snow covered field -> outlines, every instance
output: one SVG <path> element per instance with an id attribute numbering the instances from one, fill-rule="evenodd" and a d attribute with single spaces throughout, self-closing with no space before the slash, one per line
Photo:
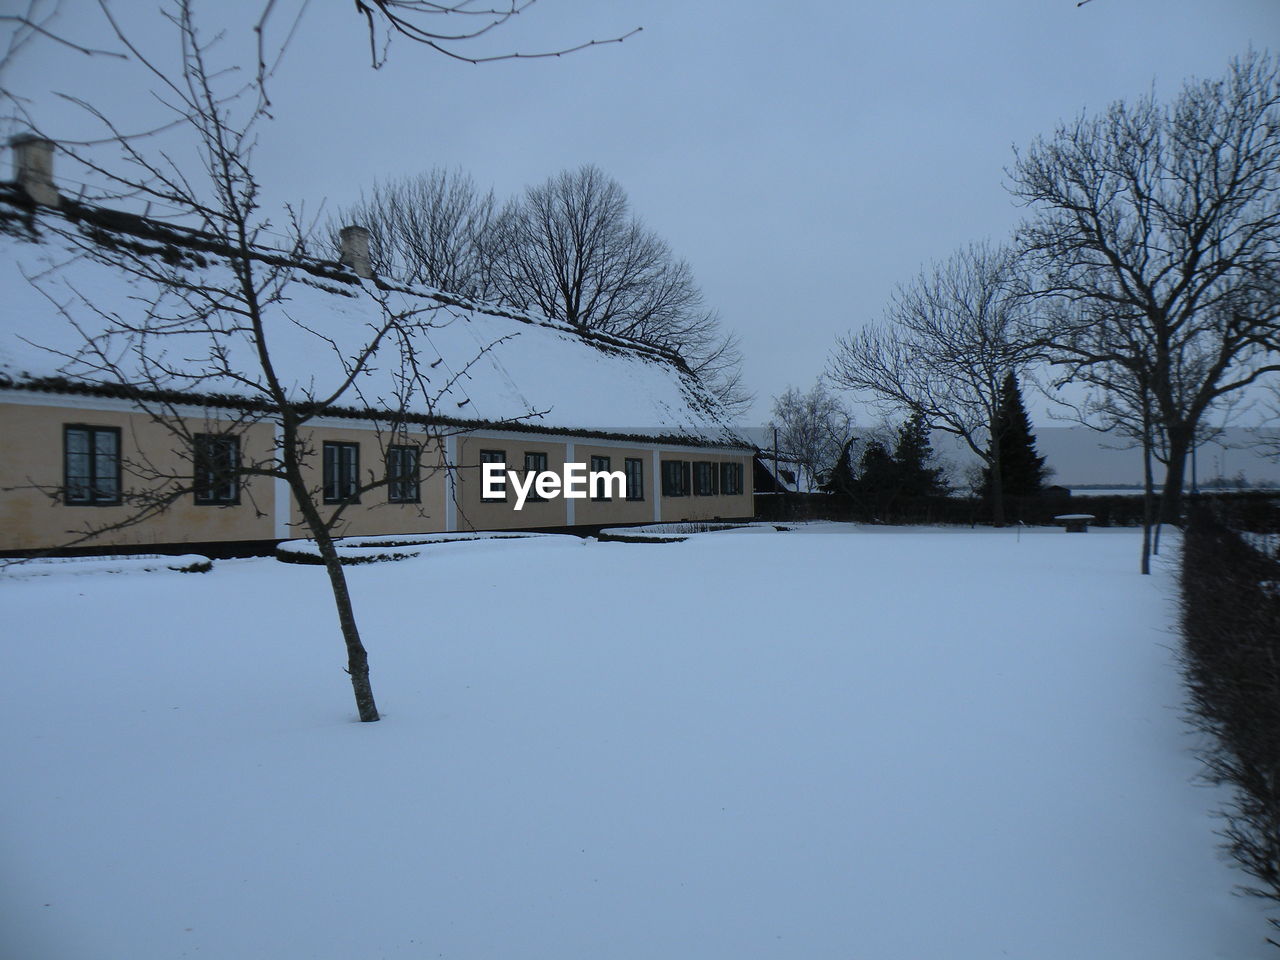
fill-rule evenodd
<path id="1" fill-rule="evenodd" d="M 19 958 L 335 958 L 699 958 L 1162 960 L 1266 957 L 1261 907 L 1229 892 L 1240 879 L 1215 852 L 1212 790 L 1197 785 L 1172 662 L 1172 570 L 1139 578 L 1134 531 L 898 531 L 830 526 L 794 532 L 709 533 L 678 544 L 595 543 L 559 538 L 439 544 L 412 560 L 349 569 L 384 722 L 357 724 L 323 572 L 270 560 L 220 561 L 211 573 L 83 574 L 0 580 L 7 682 L 0 713 L 6 786 L 0 793 L 0 956 Z"/>

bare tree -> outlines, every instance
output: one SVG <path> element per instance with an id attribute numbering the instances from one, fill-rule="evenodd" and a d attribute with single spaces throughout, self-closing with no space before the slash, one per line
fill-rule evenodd
<path id="1" fill-rule="evenodd" d="M 1037 354 L 1027 335 L 1028 317 L 1025 300 L 1020 294 L 1014 254 L 1006 248 L 979 244 L 961 250 L 947 261 L 921 273 L 914 281 L 897 289 L 881 325 L 866 327 L 839 340 L 827 373 L 835 384 L 868 394 L 886 413 L 901 412 L 922 417 L 929 427 L 959 436 L 990 470 L 993 520 L 1003 524 L 1003 484 L 999 469 L 1001 436 L 993 427 L 999 414 L 1002 384 L 1009 373 L 1019 373 Z"/>
<path id="2" fill-rule="evenodd" d="M 847 448 L 852 435 L 852 418 L 838 397 L 832 395 L 819 380 L 808 392 L 802 392 L 792 387 L 773 401 L 773 426 L 777 430 L 780 447 L 808 472 L 810 480 L 815 483 L 824 482 Z"/>
<path id="3" fill-rule="evenodd" d="M 360 202 L 342 212 L 329 226 L 336 246 L 338 223 L 361 222 L 371 228 L 373 264 L 381 271 L 409 282 L 424 283 L 474 301 L 490 301 L 560 319 L 579 328 L 628 337 L 679 355 L 692 372 L 730 413 L 741 412 L 753 400 L 743 384 L 738 341 L 722 331 L 716 313 L 706 309 L 687 263 L 675 259 L 664 242 L 627 213 L 628 201 L 621 187 L 594 167 L 585 167 L 532 188 L 497 214 L 492 191 L 481 192 L 466 173 L 436 169 L 412 178 L 376 185 Z"/>
<path id="4" fill-rule="evenodd" d="M 178 166 L 160 147 L 147 154 L 135 140 L 117 139 L 118 163 L 73 147 L 67 152 L 104 181 L 109 194 L 127 193 L 160 205 L 185 221 L 179 227 L 63 198 L 64 219 L 43 217 L 40 227 L 57 232 L 73 263 L 88 259 L 131 284 L 127 302 L 104 302 L 56 273 L 33 279 L 80 334 L 78 347 L 60 350 L 65 376 L 124 396 L 172 439 L 176 458 L 142 451 L 128 464 L 135 486 L 114 493 L 130 509 L 126 519 L 82 530 L 84 539 L 152 518 L 194 491 L 260 477 L 284 482 L 324 562 L 346 648 L 347 668 L 361 721 L 378 721 L 367 658 L 333 537 L 347 510 L 365 492 L 391 484 L 417 484 L 424 465 L 417 454 L 392 461 L 389 448 L 400 443 L 428 450 L 434 401 L 465 369 L 433 382 L 432 356 L 419 363 L 422 333 L 451 319 L 446 308 L 374 281 L 365 264 L 352 263 L 358 279 L 306 256 L 306 230 L 294 219 L 289 226 L 290 246 L 272 249 L 267 242 L 281 235 L 259 207 L 259 187 L 251 169 L 251 147 L 264 112 L 261 99 L 238 118 L 217 84 L 229 74 L 209 63 L 211 45 L 202 40 L 193 21 L 190 0 L 179 0 L 169 17 L 181 42 L 181 74 L 170 77 L 134 46 L 131 53 L 177 112 L 199 159 L 197 176 Z M 373 425 L 380 457 L 362 474 L 343 468 L 325 490 L 309 425 L 324 415 L 358 415 Z M 331 297 L 355 296 L 367 300 L 366 322 L 325 330 L 289 306 L 319 286 Z M 270 425 L 275 439 L 264 447 L 247 439 L 257 425 Z M 192 416 L 192 403 L 204 406 L 204 416 Z M 303 370 L 291 357 L 309 357 Z"/>
<path id="5" fill-rule="evenodd" d="M 1187 456 L 1206 411 L 1280 365 L 1275 356 L 1280 308 L 1276 279 L 1280 274 L 1280 69 L 1270 55 L 1251 53 L 1232 63 L 1225 79 L 1190 82 L 1167 108 L 1148 96 L 1131 105 L 1119 101 L 1098 117 L 1081 117 L 1019 155 L 1010 174 L 1013 192 L 1035 208 L 1034 217 L 1019 234 L 1020 246 L 1040 275 L 1035 292 L 1042 300 L 1051 360 L 1065 370 L 1066 377 L 1126 397 L 1125 415 L 1136 424 L 1149 398 L 1152 425 L 1167 443 L 1167 465 L 1159 515 L 1165 522 L 1177 522 Z"/>
<path id="6" fill-rule="evenodd" d="M 339 230 L 345 224 L 358 223 L 370 230 L 372 265 L 379 274 L 418 284 L 424 284 L 471 299 L 485 301 L 496 297 L 493 278 L 496 257 L 495 202 L 492 190 L 481 193 L 470 176 L 459 170 L 436 169 L 402 180 L 374 184 L 369 193 L 331 219 L 329 230 L 335 251 L 340 247 Z"/>
<path id="7" fill-rule="evenodd" d="M 736 340 L 722 333 L 716 313 L 707 309 L 687 262 L 675 258 L 666 243 L 629 213 L 627 196 L 621 186 L 592 165 L 560 174 L 537 186 L 529 187 L 521 198 L 508 204 L 500 218 L 496 281 L 502 302 L 520 309 L 530 309 L 580 328 L 623 336 L 678 353 L 732 412 L 750 402 L 742 387 Z"/>
<path id="8" fill-rule="evenodd" d="M 503 299 L 514 307 L 529 308 L 582 329 L 592 329 L 652 341 L 655 345 L 674 346 L 690 324 L 702 323 L 701 296 L 684 261 L 676 261 L 664 242 L 629 213 L 627 196 L 620 185 L 590 164 L 575 171 L 565 171 L 542 184 L 527 188 L 523 197 L 507 206 L 501 219 L 504 244 L 501 280 Z"/>

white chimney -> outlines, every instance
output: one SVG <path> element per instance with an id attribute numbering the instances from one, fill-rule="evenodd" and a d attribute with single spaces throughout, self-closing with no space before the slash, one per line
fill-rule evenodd
<path id="1" fill-rule="evenodd" d="M 14 154 L 14 178 L 32 200 L 39 204 L 52 207 L 60 206 L 60 198 L 53 179 L 53 142 L 33 134 L 24 134 L 13 137 L 9 142 Z"/>
<path id="2" fill-rule="evenodd" d="M 350 225 L 342 228 L 340 232 L 341 263 L 351 268 L 357 276 L 368 279 L 373 277 L 370 255 L 370 233 L 365 227 Z"/>

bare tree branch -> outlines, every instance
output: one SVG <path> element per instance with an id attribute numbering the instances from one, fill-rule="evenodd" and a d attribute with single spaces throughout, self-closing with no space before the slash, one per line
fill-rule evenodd
<path id="1" fill-rule="evenodd" d="M 356 12 L 365 19 L 369 35 L 371 63 L 375 70 L 384 65 L 391 35 L 399 35 L 455 60 L 475 64 L 517 59 L 538 59 L 558 57 L 597 46 L 620 43 L 642 31 L 643 27 L 637 27 L 621 35 L 606 39 L 592 39 L 552 50 L 531 53 L 515 52 L 478 56 L 467 55 L 456 49 L 455 45 L 480 38 L 504 25 L 527 10 L 536 0 L 510 0 L 505 5 L 482 9 L 467 0 L 451 3 L 440 3 L 427 0 L 355 0 Z M 479 22 L 449 32 L 447 24 L 473 18 Z M 379 33 L 384 37 L 379 51 Z"/>
<path id="2" fill-rule="evenodd" d="M 1161 500 L 1162 520 L 1177 522 L 1187 454 L 1203 418 L 1229 395 L 1280 369 L 1280 190 L 1280 68 L 1270 55 L 1251 53 L 1233 62 L 1225 79 L 1188 83 L 1174 102 L 1163 107 L 1148 96 L 1131 105 L 1120 101 L 1099 117 L 1081 117 L 1018 155 L 1011 176 L 1013 192 L 1034 208 L 1034 217 L 1019 233 L 1020 249 L 1039 274 L 1034 292 L 1042 304 L 1043 334 L 1064 381 L 1083 382 L 1104 392 L 1109 417 L 1127 422 L 1135 436 L 1157 431 L 1166 447 L 1167 469 Z M 1143 425 L 1147 401 L 1152 405 L 1150 429 Z"/>

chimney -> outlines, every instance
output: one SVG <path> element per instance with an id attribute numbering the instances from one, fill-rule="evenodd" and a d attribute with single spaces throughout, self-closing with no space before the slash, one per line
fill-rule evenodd
<path id="1" fill-rule="evenodd" d="M 53 179 L 53 142 L 34 134 L 23 134 L 11 138 L 10 145 L 14 154 L 14 178 L 32 200 L 41 205 L 56 207 L 60 205 L 60 198 Z"/>
<path id="2" fill-rule="evenodd" d="M 351 268 L 356 275 L 365 279 L 373 278 L 369 249 L 370 245 L 370 234 L 367 228 L 351 225 L 342 228 L 340 232 L 341 263 Z"/>

